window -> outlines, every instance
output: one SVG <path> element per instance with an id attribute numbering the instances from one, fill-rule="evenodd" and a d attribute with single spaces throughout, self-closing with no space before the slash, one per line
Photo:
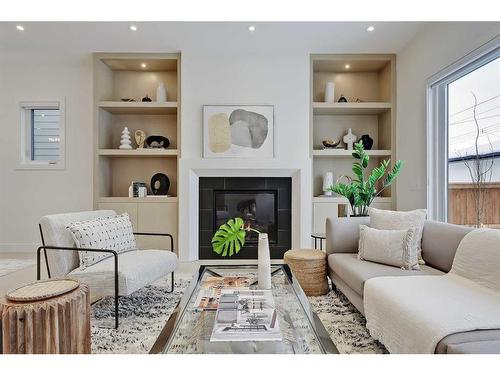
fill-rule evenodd
<path id="1" fill-rule="evenodd" d="M 65 164 L 64 155 L 64 110 L 62 102 L 42 102 L 30 103 L 24 102 L 20 104 L 21 119 L 20 134 L 20 163 L 19 168 L 24 169 L 63 169 Z"/>
<path id="2" fill-rule="evenodd" d="M 429 216 L 433 219 L 464 225 L 500 227 L 500 46 L 500 37 L 489 43 L 431 79 L 428 86 L 428 198 Z"/>

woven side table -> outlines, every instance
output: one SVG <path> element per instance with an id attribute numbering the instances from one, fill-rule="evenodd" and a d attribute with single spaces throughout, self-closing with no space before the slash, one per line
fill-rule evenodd
<path id="1" fill-rule="evenodd" d="M 306 295 L 313 296 L 323 295 L 329 292 L 329 288 L 327 278 L 327 272 L 326 253 L 320 250 L 308 249 L 293 249 L 287 251 L 284 255 L 284 262 L 291 268 L 299 283 Z"/>
<path id="2" fill-rule="evenodd" d="M 29 295 L 22 292 L 12 294 L 18 299 L 16 301 L 7 299 L 0 304 L 0 313 L 2 332 L 3 354 L 81 354 L 90 353 L 90 298 L 88 285 L 81 284 L 69 291 L 64 292 L 68 283 L 63 280 L 59 280 L 63 294 L 38 300 L 31 300 Z M 49 288 L 44 289 L 55 295 L 57 288 L 57 280 L 51 284 Z M 27 290 L 35 291 L 37 282 L 27 286 Z"/>

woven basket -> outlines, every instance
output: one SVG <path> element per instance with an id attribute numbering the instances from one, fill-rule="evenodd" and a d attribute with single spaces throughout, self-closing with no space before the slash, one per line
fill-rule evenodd
<path id="1" fill-rule="evenodd" d="M 329 288 L 327 278 L 327 270 L 326 253 L 320 250 L 308 249 L 294 249 L 287 251 L 284 255 L 284 261 L 291 269 L 306 295 L 313 296 L 323 295 L 329 292 Z"/>

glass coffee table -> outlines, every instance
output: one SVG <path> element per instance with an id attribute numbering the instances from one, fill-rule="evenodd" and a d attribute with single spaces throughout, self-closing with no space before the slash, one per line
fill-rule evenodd
<path id="1" fill-rule="evenodd" d="M 267 353 L 300 354 L 339 353 L 317 315 L 311 310 L 308 300 L 288 266 L 283 264 L 272 266 L 272 291 L 278 315 L 280 329 L 283 337 L 282 341 L 213 342 L 209 342 L 215 319 L 215 311 L 201 311 L 195 308 L 195 303 L 202 284 L 209 276 L 236 276 L 247 277 L 251 280 L 256 280 L 251 284 L 250 289 L 258 289 L 257 280 L 257 266 L 201 266 L 168 321 L 150 352 L 151 353 L 180 354 L 225 354 Z"/>

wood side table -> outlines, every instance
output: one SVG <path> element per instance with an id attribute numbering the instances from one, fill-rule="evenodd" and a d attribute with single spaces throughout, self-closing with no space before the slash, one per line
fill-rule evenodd
<path id="1" fill-rule="evenodd" d="M 91 350 L 90 311 L 90 297 L 88 285 L 80 284 L 76 289 L 57 296 L 36 301 L 28 301 L 24 302 L 8 300 L 4 301 L 0 304 L 0 315 L 2 331 L 2 353 L 10 354 L 89 354 Z"/>
<path id="2" fill-rule="evenodd" d="M 287 251 L 284 255 L 284 261 L 292 270 L 305 294 L 309 296 L 317 296 L 326 294 L 329 290 L 327 275 L 327 262 L 326 253 L 323 251 L 315 249 L 293 249 Z"/>

